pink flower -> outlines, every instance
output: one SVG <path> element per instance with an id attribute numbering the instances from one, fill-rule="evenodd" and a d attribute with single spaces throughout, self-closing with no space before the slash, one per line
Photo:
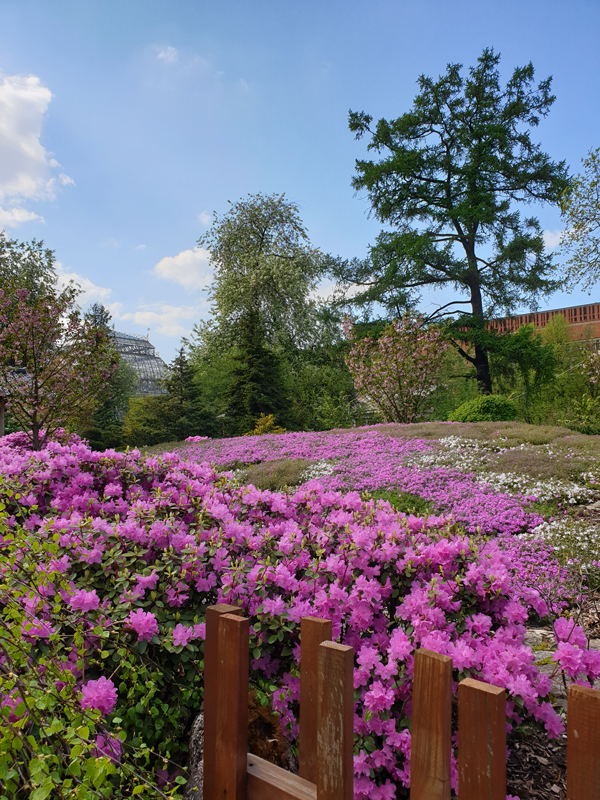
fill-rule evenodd
<path id="1" fill-rule="evenodd" d="M 364 704 L 367 709 L 371 711 L 380 711 L 385 709 L 389 709 L 392 705 L 394 700 L 393 690 L 390 688 L 385 688 L 380 681 L 374 681 L 370 690 L 364 695 Z"/>
<path id="2" fill-rule="evenodd" d="M 263 605 L 264 613 L 273 616 L 280 616 L 285 609 L 285 604 L 281 596 L 277 594 L 277 596 L 271 599 L 267 598 L 263 601 Z"/>
<path id="3" fill-rule="evenodd" d="M 159 633 L 158 625 L 154 614 L 150 612 L 145 612 L 138 608 L 135 612 L 131 612 L 125 621 L 128 627 L 132 628 L 138 635 L 138 641 L 150 641 L 154 635 Z"/>
<path id="4" fill-rule="evenodd" d="M 80 704 L 82 708 L 90 708 L 100 710 L 103 715 L 109 714 L 113 709 L 117 700 L 117 691 L 112 681 L 103 676 L 96 680 L 90 680 L 82 689 L 82 697 Z"/>
<path id="5" fill-rule="evenodd" d="M 560 642 L 555 653 L 552 655 L 552 660 L 557 661 L 568 676 L 574 678 L 581 672 L 582 668 L 583 657 L 586 651 L 575 645 L 565 642 Z"/>
<path id="6" fill-rule="evenodd" d="M 411 641 L 402 628 L 398 627 L 392 633 L 390 640 L 390 644 L 388 652 L 391 658 L 402 661 L 406 659 L 411 653 L 413 649 Z"/>
<path id="7" fill-rule="evenodd" d="M 193 627 L 184 626 L 183 624 L 178 624 L 173 630 L 173 641 L 176 646 L 186 646 L 189 641 L 194 638 L 194 631 Z"/>
<path id="8" fill-rule="evenodd" d="M 144 590 L 149 589 L 154 590 L 158 581 L 158 575 L 155 569 L 149 576 L 145 576 L 137 574 L 135 575 L 137 582 L 137 587 L 144 589 Z"/>
<path id="9" fill-rule="evenodd" d="M 581 648 L 587 648 L 587 638 L 582 627 L 576 624 L 572 619 L 568 619 L 560 616 L 554 623 L 556 638 L 559 641 L 567 642 L 572 645 L 577 645 Z"/>
<path id="10" fill-rule="evenodd" d="M 200 623 L 194 626 L 194 638 L 199 638 L 205 641 L 206 635 L 206 623 Z"/>
<path id="11" fill-rule="evenodd" d="M 70 597 L 69 602 L 72 608 L 81 610 L 85 612 L 91 610 L 97 609 L 100 601 L 95 590 L 87 591 L 82 589 L 76 592 Z"/>
<path id="12" fill-rule="evenodd" d="M 122 748 L 120 740 L 117 737 L 109 735 L 106 737 L 102 735 L 98 735 L 96 738 L 96 747 L 92 750 L 91 755 L 94 757 L 108 757 L 114 763 L 119 760 L 121 754 Z"/>

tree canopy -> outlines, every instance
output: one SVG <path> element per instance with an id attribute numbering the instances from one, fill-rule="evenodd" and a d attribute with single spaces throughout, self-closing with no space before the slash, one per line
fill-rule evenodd
<path id="1" fill-rule="evenodd" d="M 310 246 L 307 232 L 300 219 L 297 205 L 286 199 L 284 194 L 267 196 L 260 193 L 231 204 L 230 210 L 222 216 L 215 215 L 212 227 L 197 243 L 209 251 L 214 274 L 209 296 L 212 301 L 216 327 L 222 332 L 236 330 L 242 318 L 251 311 L 259 314 L 268 341 L 272 343 L 283 338 L 298 343 L 306 336 L 308 315 L 312 306 L 309 296 L 322 272 L 322 257 L 319 250 Z"/>
<path id="2" fill-rule="evenodd" d="M 17 289 L 27 289 L 30 302 L 34 302 L 38 297 L 54 290 L 57 282 L 57 276 L 53 251 L 44 247 L 43 242 L 34 239 L 30 242 L 21 242 L 15 239 L 8 239 L 4 231 L 0 231 L 0 285 L 4 290 L 6 294 L 14 295 Z"/>
<path id="3" fill-rule="evenodd" d="M 106 383 L 117 363 L 117 356 L 107 333 L 84 320 L 76 306 L 77 290 L 68 285 L 62 292 L 43 295 L 32 301 L 27 289 L 17 289 L 16 304 L 11 308 L 11 298 L 0 288 L 0 396 L 6 399 L 10 415 L 30 433 L 33 449 L 39 450 L 55 430 L 87 412 L 92 413 L 106 387 Z M 6 314 L 10 307 L 11 315 Z"/>
<path id="4" fill-rule="evenodd" d="M 466 78 L 461 73 L 462 65 L 451 64 L 437 81 L 422 75 L 418 80 L 419 92 L 411 109 L 393 121 L 382 119 L 373 127 L 373 117 L 363 112 L 349 112 L 349 126 L 358 139 L 370 135 L 369 149 L 381 157 L 377 160 L 357 160 L 353 185 L 356 190 L 366 190 L 375 216 L 388 227 L 379 235 L 366 261 L 333 259 L 331 269 L 341 286 L 357 285 L 363 290 L 347 301 L 356 306 L 382 305 L 391 316 L 416 309 L 424 288 L 445 290 L 444 299 L 428 318 L 437 320 L 461 312 L 461 323 L 454 339 L 460 353 L 473 364 L 483 392 L 492 391 L 487 350 L 476 342 L 473 352 L 462 345 L 471 327 L 481 330 L 487 317 L 501 311 L 508 314 L 523 302 L 534 308 L 538 298 L 558 289 L 559 281 L 551 277 L 552 257 L 545 252 L 541 228 L 536 217 L 522 218 L 514 204 L 536 201 L 557 203 L 568 182 L 566 165 L 554 162 L 532 141 L 530 132 L 548 112 L 555 98 L 550 92 L 551 78 L 535 85 L 533 64 L 518 68 L 502 88 L 498 66 L 501 56 L 486 48 Z M 455 299 L 448 300 L 448 289 L 455 293 Z"/>
<path id="5" fill-rule="evenodd" d="M 587 158 L 583 160 L 584 172 L 575 177 L 563 196 L 561 204 L 563 219 L 566 224 L 566 230 L 561 240 L 561 252 L 571 255 L 566 265 L 566 281 L 571 287 L 582 282 L 584 289 L 590 289 L 600 278 L 600 148 L 590 151 Z"/>

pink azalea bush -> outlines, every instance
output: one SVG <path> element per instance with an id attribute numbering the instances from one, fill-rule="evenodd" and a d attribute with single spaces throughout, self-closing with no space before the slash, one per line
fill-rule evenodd
<path id="1" fill-rule="evenodd" d="M 251 681 L 260 689 L 274 684 L 273 701 L 293 742 L 297 734 L 298 701 L 299 621 L 303 615 L 331 618 L 334 638 L 355 648 L 355 797 L 376 800 L 401 795 L 410 780 L 411 684 L 414 648 L 425 647 L 452 657 L 456 682 L 468 674 L 507 689 L 510 722 L 516 724 L 526 717 L 540 721 L 551 736 L 563 731 L 563 723 L 548 701 L 550 678 L 539 673 L 532 650 L 523 643 L 527 619 L 550 616 L 556 619 L 557 665 L 582 682 L 600 676 L 600 660 L 583 646 L 582 630 L 559 616 L 577 587 L 543 543 L 522 542 L 507 521 L 496 538 L 466 530 L 445 514 L 422 519 L 395 513 L 387 503 L 365 502 L 355 490 L 344 494 L 314 481 L 291 495 L 237 486 L 207 463 L 182 460 L 177 454 L 144 458 L 138 453 L 94 452 L 84 442 L 55 443 L 33 454 L 15 434 L 0 440 L 0 549 L 0 674 L 0 779 L 14 796 L 22 785 L 22 776 L 33 762 L 31 783 L 56 797 L 70 781 L 104 791 L 107 797 L 128 798 L 143 779 L 145 797 L 180 797 L 180 768 L 185 766 L 187 732 L 200 707 L 205 608 L 222 600 L 241 606 L 251 619 Z M 375 432 L 359 431 L 339 437 L 344 448 L 383 453 L 388 446 L 392 458 L 430 444 L 391 439 Z M 309 448 L 308 440 L 279 436 L 245 440 L 256 453 L 274 437 L 286 447 Z M 523 531 L 530 524 L 526 513 L 520 519 Z M 88 773 L 78 762 L 92 758 Z M 164 775 L 178 776 L 167 786 Z"/>

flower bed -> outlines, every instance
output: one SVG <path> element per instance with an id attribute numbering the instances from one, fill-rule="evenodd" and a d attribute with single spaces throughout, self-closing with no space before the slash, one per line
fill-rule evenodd
<path id="1" fill-rule="evenodd" d="M 48 797 L 84 797 L 93 790 L 105 797 L 181 797 L 188 730 L 201 702 L 204 610 L 222 599 L 242 606 L 251 619 L 252 681 L 260 698 L 273 700 L 292 742 L 297 734 L 299 619 L 308 614 L 331 618 L 334 637 L 355 648 L 355 797 L 373 799 L 398 797 L 409 782 L 412 655 L 418 645 L 452 656 L 455 681 L 470 674 L 508 689 L 510 720 L 516 724 L 526 716 L 541 721 L 552 736 L 561 732 L 564 724 L 547 700 L 551 680 L 538 672 L 532 650 L 524 644 L 525 623 L 530 616 L 558 615 L 576 588 L 542 543 L 532 545 L 512 536 L 508 518 L 489 530 L 502 531 L 497 540 L 466 530 L 444 515 L 422 519 L 395 513 L 387 503 L 364 502 L 356 491 L 343 494 L 331 488 L 345 477 L 368 489 L 368 461 L 388 457 L 377 477 L 396 475 L 400 458 L 431 446 L 358 431 L 336 437 L 306 434 L 229 440 L 231 460 L 245 456 L 329 458 L 338 471 L 289 495 L 240 487 L 208 465 L 170 454 L 146 459 L 138 453 L 92 452 L 83 442 L 53 443 L 35 455 L 24 448 L 17 434 L 0 439 L 0 548 L 0 606 L 3 721 L 0 730 L 0 779 L 11 797 L 28 781 L 36 800 Z M 557 626 L 558 660 L 569 676 L 584 680 L 600 676 L 600 655 L 585 649 L 582 630 L 565 619 Z M 436 485 L 460 485 L 453 496 L 466 503 L 466 483 L 446 469 Z M 228 442 L 192 444 L 191 448 L 221 448 L 221 458 Z M 523 512 L 523 530 L 531 527 L 530 515 Z"/>

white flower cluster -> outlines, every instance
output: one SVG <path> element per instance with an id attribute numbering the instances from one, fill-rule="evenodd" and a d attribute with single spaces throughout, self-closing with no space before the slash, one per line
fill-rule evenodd
<path id="1" fill-rule="evenodd" d="M 454 435 L 437 440 L 440 448 L 436 450 L 416 453 L 404 462 L 407 466 L 453 467 L 463 473 L 477 471 L 482 468 L 482 461 L 486 460 L 493 451 L 490 447 L 476 440 L 461 438 Z"/>
<path id="2" fill-rule="evenodd" d="M 586 524 L 576 520 L 565 518 L 542 523 L 530 533 L 521 535 L 520 538 L 529 539 L 543 539 L 556 550 L 561 552 L 566 558 L 567 563 L 572 561 L 581 564 L 582 569 L 587 570 L 595 566 L 592 562 L 600 562 L 600 526 L 592 524 Z"/>
<path id="3" fill-rule="evenodd" d="M 477 480 L 480 484 L 486 484 L 495 490 L 525 496 L 534 496 L 538 501 L 545 502 L 556 499 L 561 499 L 565 503 L 573 505 L 588 502 L 596 498 L 597 492 L 575 483 L 554 478 L 534 480 L 526 476 L 515 473 L 489 473 L 479 473 Z"/>
<path id="4" fill-rule="evenodd" d="M 311 465 L 305 470 L 302 473 L 300 477 L 299 483 L 303 483 L 331 475 L 335 469 L 334 464 L 326 460 L 321 460 Z"/>
<path id="5" fill-rule="evenodd" d="M 574 482 L 555 478 L 545 479 L 535 478 L 517 473 L 494 472 L 487 468 L 489 463 L 495 455 L 516 450 L 537 453 L 543 458 L 580 458 L 575 453 L 558 453 L 549 444 L 537 445 L 526 443 L 510 448 L 504 446 L 499 442 L 488 442 L 454 436 L 448 436 L 438 440 L 438 449 L 414 455 L 404 463 L 411 466 L 434 467 L 450 467 L 464 473 L 475 473 L 478 483 L 485 484 L 498 491 L 525 496 L 533 496 L 539 501 L 544 502 L 557 499 L 571 505 L 590 502 L 599 495 L 595 489 Z M 600 477 L 590 472 L 584 472 L 580 479 L 588 484 L 597 484 L 600 491 Z"/>

